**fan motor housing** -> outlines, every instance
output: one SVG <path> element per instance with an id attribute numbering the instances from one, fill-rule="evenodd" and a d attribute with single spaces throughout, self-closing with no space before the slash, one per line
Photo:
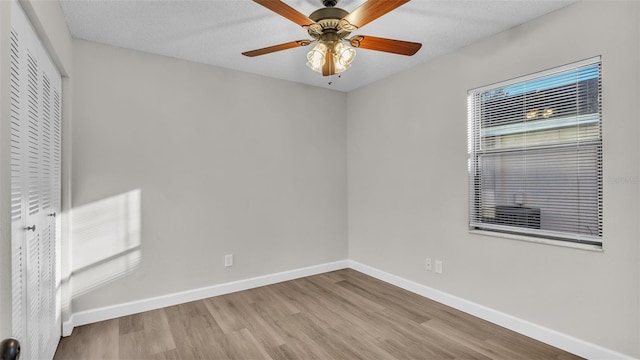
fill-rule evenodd
<path id="1" fill-rule="evenodd" d="M 316 22 L 327 19 L 331 19 L 340 20 L 350 13 L 345 10 L 340 8 L 332 7 L 327 7 L 325 8 L 321 8 L 313 12 L 309 17 L 312 20 L 316 21 Z"/>
<path id="2" fill-rule="evenodd" d="M 316 22 L 309 27 L 308 30 L 309 35 L 318 40 L 325 32 L 332 32 L 337 33 L 341 40 L 350 34 L 350 32 L 343 28 L 340 20 L 350 13 L 344 9 L 333 7 L 327 7 L 325 8 L 320 8 L 309 15 L 309 18 Z"/>

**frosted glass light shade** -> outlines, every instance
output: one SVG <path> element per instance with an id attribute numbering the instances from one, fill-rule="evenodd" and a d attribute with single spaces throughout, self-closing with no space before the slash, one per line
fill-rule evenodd
<path id="1" fill-rule="evenodd" d="M 334 62 L 334 71 L 336 74 L 344 71 L 350 68 L 352 62 L 355 57 L 356 53 L 355 49 L 338 41 L 330 50 L 326 42 L 319 42 L 313 49 L 308 52 L 306 65 L 311 69 L 317 72 L 322 73 L 323 66 L 325 62 L 327 51 L 332 51 Z"/>
<path id="2" fill-rule="evenodd" d="M 308 52 L 307 57 L 308 63 L 307 61 L 307 66 L 313 70 L 317 72 L 322 72 L 322 68 L 324 64 L 325 60 L 325 55 L 327 50 L 327 46 L 323 43 L 318 43 L 313 49 Z"/>
<path id="3" fill-rule="evenodd" d="M 356 55 L 355 49 L 342 43 L 337 43 L 334 48 L 334 52 L 336 55 L 337 62 L 346 67 L 346 68 L 350 67 L 351 62 L 353 61 Z"/>

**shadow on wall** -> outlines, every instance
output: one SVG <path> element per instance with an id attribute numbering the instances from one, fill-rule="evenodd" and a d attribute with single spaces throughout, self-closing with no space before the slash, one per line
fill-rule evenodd
<path id="1" fill-rule="evenodd" d="M 141 248 L 141 192 L 139 188 L 131 191 L 75 208 L 72 213 L 72 233 L 73 245 L 72 249 L 73 267 L 71 275 L 72 281 L 72 298 L 76 298 L 128 274 L 138 267 L 142 259 Z"/>

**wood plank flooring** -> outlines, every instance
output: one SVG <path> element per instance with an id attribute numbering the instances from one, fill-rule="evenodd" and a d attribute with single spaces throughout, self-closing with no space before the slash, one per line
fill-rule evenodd
<path id="1" fill-rule="evenodd" d="M 165 308 L 93 324 L 77 327 L 71 336 L 62 339 L 55 355 L 55 360 L 76 359 L 170 359 L 174 360 L 210 359 L 417 359 L 579 359 L 579 357 L 518 334 L 350 269 L 346 269 Z"/>

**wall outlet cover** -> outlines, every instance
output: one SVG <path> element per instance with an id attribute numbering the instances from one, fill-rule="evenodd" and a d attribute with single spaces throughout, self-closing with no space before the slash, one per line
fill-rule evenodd
<path id="1" fill-rule="evenodd" d="M 226 255 L 225 256 L 225 267 L 229 267 L 233 266 L 233 256 L 232 254 L 228 254 Z"/>
<path id="2" fill-rule="evenodd" d="M 440 260 L 436 260 L 435 263 L 435 272 L 438 274 L 442 274 L 443 272 L 443 262 Z"/>

